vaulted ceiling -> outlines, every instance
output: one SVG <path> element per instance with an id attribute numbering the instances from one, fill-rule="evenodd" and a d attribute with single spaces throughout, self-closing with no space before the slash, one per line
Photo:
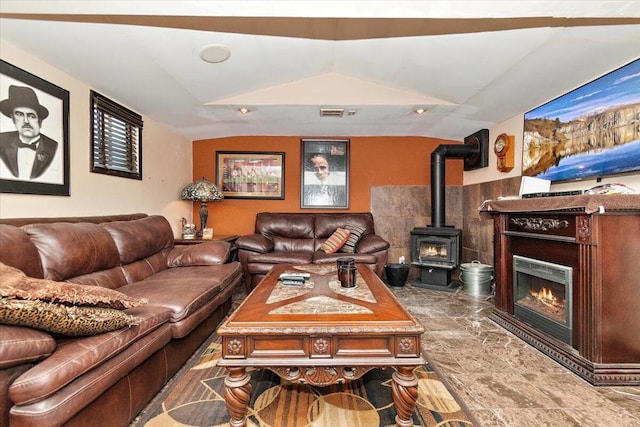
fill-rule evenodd
<path id="1" fill-rule="evenodd" d="M 640 6 L 638 1 L 365 1 L 138 1 L 134 2 L 76 1 L 1 1 L 0 6 L 0 35 L 5 41 L 37 57 L 150 118 L 163 123 L 190 140 L 235 135 L 270 135 L 331 136 L 398 135 L 425 136 L 459 140 L 479 129 L 492 126 L 528 110 L 640 57 Z M 202 48 L 215 44 L 214 55 L 227 49 L 231 56 L 222 63 L 206 63 L 199 57 Z M 322 108 L 344 110 L 342 117 L 321 117 Z M 244 115 L 237 110 L 243 106 L 250 111 Z"/>

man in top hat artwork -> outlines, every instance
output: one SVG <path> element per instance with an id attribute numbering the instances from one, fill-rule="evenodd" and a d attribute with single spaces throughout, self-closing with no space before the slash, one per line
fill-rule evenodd
<path id="1" fill-rule="evenodd" d="M 0 133 L 0 158 L 2 162 L 0 166 L 0 175 L 4 178 L 11 178 L 11 176 L 2 170 L 5 165 L 14 178 L 24 180 L 33 180 L 44 174 L 51 164 L 55 156 L 59 144 L 52 139 L 40 133 L 42 121 L 48 117 L 49 113 L 48 109 L 40 104 L 35 91 L 29 87 L 10 85 L 8 93 L 8 98 L 0 101 L 0 113 L 12 119 L 17 131 Z"/>

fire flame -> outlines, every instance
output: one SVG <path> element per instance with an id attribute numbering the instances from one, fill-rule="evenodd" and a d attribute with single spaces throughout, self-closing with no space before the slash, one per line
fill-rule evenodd
<path id="1" fill-rule="evenodd" d="M 531 295 L 537 299 L 549 302 L 555 302 L 556 298 L 552 292 L 551 289 L 548 289 L 544 287 L 542 287 L 540 291 L 541 292 L 537 292 L 531 291 Z"/>
<path id="2" fill-rule="evenodd" d="M 428 246 L 421 249 L 421 255 L 432 257 L 446 257 L 447 255 L 447 249 L 443 247 L 441 248 L 434 246 Z"/>
<path id="3" fill-rule="evenodd" d="M 567 307 L 564 297 L 561 291 L 554 294 L 550 288 L 541 287 L 538 290 L 530 289 L 528 295 L 520 300 L 523 304 L 536 311 L 566 324 L 567 320 L 565 316 Z"/>

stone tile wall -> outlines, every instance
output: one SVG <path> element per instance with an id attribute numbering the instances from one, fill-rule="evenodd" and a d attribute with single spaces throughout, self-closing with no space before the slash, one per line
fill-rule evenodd
<path id="1" fill-rule="evenodd" d="M 480 217 L 478 209 L 481 204 L 486 200 L 494 199 L 500 196 L 513 195 L 517 195 L 519 192 L 521 177 L 516 177 L 507 179 L 494 181 L 483 183 L 464 186 L 463 193 L 462 211 L 464 216 L 463 235 L 463 251 L 462 256 L 463 262 L 470 262 L 474 260 L 478 260 L 484 264 L 493 265 L 493 220 Z"/>
<path id="2" fill-rule="evenodd" d="M 410 251 L 410 231 L 416 227 L 424 227 L 431 224 L 431 186 L 379 186 L 371 188 L 370 198 L 371 202 L 371 210 L 374 217 L 376 232 L 391 243 L 389 251 L 389 262 L 398 262 L 399 256 L 404 256 L 407 263 L 411 262 Z M 459 228 L 463 228 L 462 203 L 463 190 L 461 186 L 448 186 L 445 195 L 445 224 Z M 410 279 L 418 277 L 420 273 L 419 268 L 411 268 Z"/>
<path id="3" fill-rule="evenodd" d="M 447 186 L 445 196 L 445 223 L 462 229 L 462 263 L 477 260 L 485 264 L 493 265 L 493 223 L 490 219 L 480 218 L 478 208 L 484 200 L 494 199 L 500 196 L 518 194 L 521 177 L 516 177 L 503 180 L 465 186 Z M 398 262 L 399 256 L 404 256 L 408 264 L 410 260 L 410 232 L 415 227 L 423 227 L 431 224 L 431 186 L 371 186 L 370 203 L 377 233 L 390 242 L 389 262 Z M 419 268 L 412 268 L 410 279 L 416 279 L 420 274 Z M 451 277 L 457 279 L 459 273 L 455 270 Z"/>

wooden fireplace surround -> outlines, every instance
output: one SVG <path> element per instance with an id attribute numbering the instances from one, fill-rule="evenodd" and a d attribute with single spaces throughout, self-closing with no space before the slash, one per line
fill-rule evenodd
<path id="1" fill-rule="evenodd" d="M 495 308 L 490 316 L 492 320 L 594 385 L 640 385 L 640 195 L 617 195 L 595 196 L 571 196 L 489 201 L 485 202 L 480 209 L 483 214 L 490 214 L 494 221 Z M 572 346 L 564 343 L 536 329 L 514 317 L 513 284 L 513 258 L 514 254 L 573 267 L 573 279 Z"/>

